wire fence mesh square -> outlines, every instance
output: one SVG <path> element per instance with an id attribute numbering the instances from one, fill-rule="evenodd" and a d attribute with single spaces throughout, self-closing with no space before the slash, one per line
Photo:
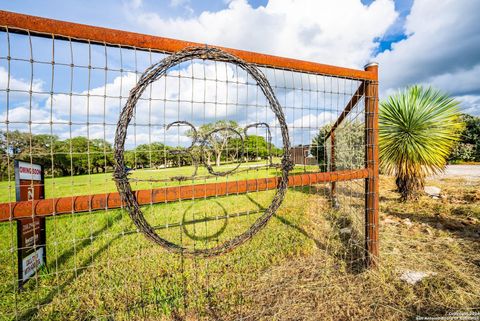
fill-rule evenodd
<path id="1" fill-rule="evenodd" d="M 169 52 L 33 33 L 5 28 L 0 34 L 1 167 L 0 198 L 2 213 L 0 227 L 0 290 L 2 298 L 0 318 L 9 319 L 130 319 L 155 315 L 167 318 L 229 319 L 250 318 L 248 288 L 267 268 L 296 256 L 308 255 L 317 244 L 304 225 L 323 226 L 327 250 L 351 269 L 362 269 L 365 258 L 365 240 L 367 131 L 365 94 L 357 91 L 367 80 L 257 65 L 268 80 L 282 108 L 290 136 L 288 157 L 295 166 L 290 172 L 289 190 L 284 201 L 265 229 L 245 244 L 226 254 L 208 259 L 171 253 L 147 240 L 134 224 L 119 198 L 112 175 L 115 163 L 113 145 L 119 116 L 129 97 L 130 90 L 137 84 L 145 69 L 169 56 Z M 213 248 L 247 231 L 271 204 L 275 194 L 284 154 L 280 123 L 259 85 L 251 75 L 232 63 L 192 58 L 170 68 L 165 75 L 150 85 L 139 98 L 126 134 L 124 157 L 129 179 L 146 220 L 158 235 L 169 242 L 193 250 Z M 45 216 L 46 264 L 25 283 L 19 286 L 18 261 L 17 219 Z M 16 160 L 43 165 L 45 198 L 42 202 L 18 202 L 14 164 Z M 347 107 L 350 111 L 338 126 L 333 125 Z M 35 249 L 41 245 L 36 240 L 30 248 Z M 31 188 L 33 181 L 25 181 L 24 185 Z"/>

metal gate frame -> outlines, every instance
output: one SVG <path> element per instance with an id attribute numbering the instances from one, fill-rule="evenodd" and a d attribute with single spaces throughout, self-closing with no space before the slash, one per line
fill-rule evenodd
<path id="1" fill-rule="evenodd" d="M 378 149 L 378 64 L 372 63 L 365 66 L 364 70 L 358 70 L 299 60 L 228 48 L 211 46 L 222 49 L 248 62 L 263 67 L 272 67 L 294 71 L 359 80 L 361 84 L 334 124 L 326 138 L 330 138 L 332 149 L 331 158 L 332 172 L 292 175 L 289 179 L 289 186 L 304 186 L 324 182 L 332 182 L 332 194 L 335 194 L 335 182 L 356 179 L 365 179 L 365 241 L 366 263 L 369 268 L 377 266 L 379 255 L 379 172 Z M 188 47 L 205 45 L 197 43 L 80 24 L 9 12 L 0 10 L 0 29 L 8 32 L 88 43 L 93 43 L 122 48 L 133 48 L 165 53 L 171 53 Z M 20 218 L 46 216 L 118 208 L 122 206 L 118 192 L 92 195 L 55 198 L 41 200 L 5 203 L 0 204 L 0 222 L 11 221 Z M 335 155 L 333 151 L 335 143 L 335 131 L 363 96 L 365 100 L 365 169 L 335 171 Z M 137 191 L 136 196 L 140 204 L 150 204 L 175 201 L 195 197 L 217 196 L 276 188 L 277 178 L 269 178 L 227 183 L 215 183 Z"/>

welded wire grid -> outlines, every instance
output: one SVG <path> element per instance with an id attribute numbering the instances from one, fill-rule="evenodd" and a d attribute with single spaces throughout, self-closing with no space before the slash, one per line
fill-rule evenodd
<path id="1" fill-rule="evenodd" d="M 330 184 L 332 205 L 337 211 L 336 223 L 340 232 L 340 237 L 345 246 L 343 255 L 350 266 L 350 268 L 358 270 L 363 268 L 365 257 L 365 219 L 364 215 L 365 211 L 365 180 L 355 180 L 335 182 Z M 361 95 L 355 105 L 345 105 L 350 111 L 341 123 L 331 131 L 331 135 L 326 139 L 326 149 L 329 171 L 337 171 L 361 169 L 367 167 L 366 160 L 366 132 L 367 130 L 365 120 L 365 95 Z"/>
<path id="2" fill-rule="evenodd" d="M 116 319 L 142 318 L 153 314 L 170 318 L 229 318 L 248 317 L 248 298 L 243 294 L 264 270 L 295 255 L 309 253 L 312 244 L 301 226 L 313 220 L 320 223 L 326 217 L 337 232 L 327 238 L 333 242 L 341 241 L 363 250 L 364 235 L 365 191 L 363 180 L 336 182 L 335 195 L 330 183 L 291 187 L 282 206 L 264 231 L 245 245 L 228 254 L 213 259 L 191 258 L 169 253 L 146 239 L 134 226 L 124 209 L 109 209 L 65 214 L 55 213 L 46 219 L 47 266 L 25 283 L 22 290 L 18 289 L 16 223 L 14 218 L 0 224 L 0 259 L 1 297 L 0 319 L 43 319 L 55 316 L 77 319 L 112 317 Z M 0 33 L 0 73 L 2 156 L 1 203 L 15 201 L 14 159 L 43 164 L 45 171 L 45 191 L 47 199 L 69 197 L 74 203 L 78 196 L 116 192 L 112 172 L 114 162 L 112 145 L 119 115 L 131 90 L 145 69 L 164 58 L 169 53 L 46 36 L 12 33 L 7 30 Z M 151 190 L 198 184 L 225 184 L 279 176 L 282 141 L 278 122 L 259 87 L 247 73 L 234 64 L 194 59 L 171 68 L 167 74 L 149 87 L 140 98 L 127 134 L 125 157 L 133 190 Z M 359 80 L 260 67 L 270 83 L 283 109 L 289 129 L 292 159 L 295 165 L 291 175 L 331 170 L 331 143 L 325 136 L 361 84 Z M 211 248 L 245 231 L 263 212 L 273 198 L 275 187 L 252 192 L 187 199 L 141 206 L 146 219 L 159 235 L 173 243 L 193 249 Z M 336 170 L 365 168 L 365 129 L 364 100 L 359 101 L 342 124 L 336 129 L 335 162 Z M 363 261 L 363 251 L 352 252 L 343 248 L 336 256 L 351 262 Z M 337 251 L 333 245 L 328 251 Z"/>

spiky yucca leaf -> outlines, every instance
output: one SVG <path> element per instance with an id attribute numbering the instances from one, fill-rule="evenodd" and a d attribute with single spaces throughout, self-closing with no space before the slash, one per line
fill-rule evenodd
<path id="1" fill-rule="evenodd" d="M 420 86 L 412 86 L 403 91 L 391 96 L 380 104 L 379 129 L 380 164 L 386 173 L 395 175 L 397 179 L 397 186 L 403 199 L 416 198 L 418 190 L 423 188 L 425 176 L 438 173 L 444 170 L 446 164 L 446 160 L 449 155 L 454 144 L 459 138 L 463 125 L 460 119 L 459 103 L 446 94 L 432 88 L 424 88 Z"/>

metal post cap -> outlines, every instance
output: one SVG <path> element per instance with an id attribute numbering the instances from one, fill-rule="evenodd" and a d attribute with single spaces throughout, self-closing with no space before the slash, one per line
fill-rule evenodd
<path id="1" fill-rule="evenodd" d="M 377 66 L 380 64 L 377 62 L 371 62 L 367 63 L 364 67 L 364 69 L 368 69 L 366 68 L 373 66 Z"/>

